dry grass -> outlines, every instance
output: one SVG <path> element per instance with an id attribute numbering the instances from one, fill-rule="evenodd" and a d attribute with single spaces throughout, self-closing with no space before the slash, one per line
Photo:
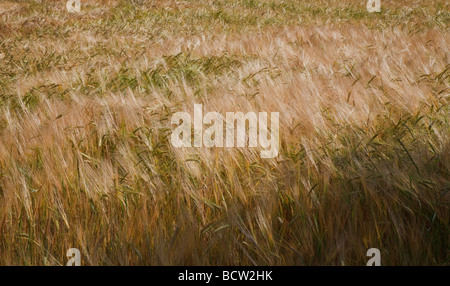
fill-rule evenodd
<path id="1" fill-rule="evenodd" d="M 82 14 L 70 14 L 65 11 L 65 1 L 23 0 L 0 5 L 0 265 L 65 265 L 67 248 L 80 248 L 83 265 L 365 265 L 367 248 L 380 248 L 383 265 L 449 265 L 450 124 L 449 119 L 449 5 L 447 1 L 382 1 L 382 14 L 367 14 L 364 1 L 264 1 L 260 0 L 200 1 L 83 1 Z M 280 157 L 261 160 L 258 149 L 235 149 L 173 148 L 169 140 L 171 115 L 177 111 L 193 111 L 193 103 L 203 103 L 205 111 L 280 111 Z"/>

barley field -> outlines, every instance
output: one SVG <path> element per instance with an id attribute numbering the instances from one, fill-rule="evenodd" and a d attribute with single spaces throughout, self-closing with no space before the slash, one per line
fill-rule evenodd
<path id="1" fill-rule="evenodd" d="M 0 1 L 0 265 L 66 265 L 68 248 L 79 248 L 84 265 L 366 265 L 368 248 L 379 248 L 382 265 L 449 265 L 450 171 L 450 29 L 450 3 L 445 0 L 381 0 L 381 13 L 368 13 L 365 0 L 216 0 L 202 1 L 124 0 L 110 1 L 82 0 L 80 13 L 68 13 L 65 0 Z M 204 111 L 231 112 L 279 112 L 279 156 L 261 159 L 260 148 L 176 148 L 171 144 L 172 114 L 182 111 L 192 113 L 194 104 L 203 104 Z"/>

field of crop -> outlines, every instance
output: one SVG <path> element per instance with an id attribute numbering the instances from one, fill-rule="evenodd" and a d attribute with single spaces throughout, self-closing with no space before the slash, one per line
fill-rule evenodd
<path id="1" fill-rule="evenodd" d="M 83 265 L 366 265 L 368 248 L 380 248 L 382 265 L 449 265 L 450 171 L 450 32 L 450 5 L 447 0 L 401 1 L 382 0 L 382 13 L 368 13 L 365 0 L 218 0 L 200 1 L 126 0 L 109 1 L 81 0 L 81 13 L 68 13 L 65 0 L 0 1 L 0 265 L 65 265 L 68 248 L 80 248 Z M 204 111 L 231 112 L 280 112 L 280 155 L 272 159 L 260 158 L 260 148 L 175 148 L 170 142 L 172 114 L 179 111 L 192 113 L 194 104 L 203 104 Z"/>

